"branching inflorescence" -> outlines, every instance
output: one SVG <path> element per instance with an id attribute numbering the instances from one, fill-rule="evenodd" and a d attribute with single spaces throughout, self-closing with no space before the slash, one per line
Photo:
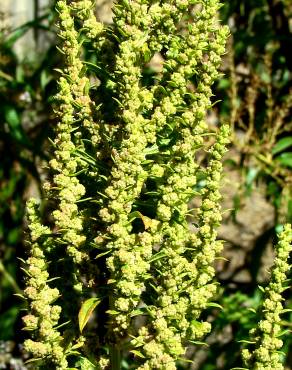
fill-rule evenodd
<path id="1" fill-rule="evenodd" d="M 212 83 L 221 76 L 218 72 L 229 30 L 217 20 L 220 4 L 219 0 L 172 0 L 160 2 L 151 0 L 122 0 L 113 6 L 114 20 L 112 25 L 103 25 L 96 20 L 92 0 L 59 1 L 57 5 L 64 66 L 59 82 L 56 109 L 58 120 L 55 130 L 53 157 L 50 163 L 52 178 L 44 188 L 52 211 L 45 227 L 37 214 L 35 200 L 28 203 L 30 255 L 27 261 L 27 286 L 25 293 L 29 303 L 29 313 L 24 318 L 26 328 L 33 331 L 33 338 L 26 341 L 25 346 L 42 367 L 63 369 L 81 366 L 116 370 L 121 368 L 121 354 L 133 361 L 138 370 L 176 370 L 178 361 L 184 358 L 188 344 L 201 340 L 211 330 L 211 324 L 203 320 L 201 314 L 210 305 L 217 288 L 214 278 L 214 260 L 222 248 L 222 242 L 217 240 L 217 229 L 221 222 L 220 193 L 222 162 L 229 136 L 229 126 L 211 127 L 206 115 L 212 106 Z M 282 311 L 281 294 L 283 290 L 292 230 L 287 226 L 281 235 L 270 285 L 266 289 L 263 317 L 255 334 L 255 350 L 243 352 L 247 365 L 254 369 L 282 369 L 277 351 L 281 347 L 279 317 Z M 158 55 L 162 63 L 157 73 L 151 69 L 151 64 Z M 196 196 L 197 209 L 190 211 L 187 204 Z M 63 268 L 70 270 L 70 277 L 59 275 Z M 93 324 L 84 329 L 90 316 Z M 70 319 L 69 329 L 61 323 Z M 70 286 L 59 283 L 66 278 Z M 100 303 L 94 314 L 92 310 Z"/>

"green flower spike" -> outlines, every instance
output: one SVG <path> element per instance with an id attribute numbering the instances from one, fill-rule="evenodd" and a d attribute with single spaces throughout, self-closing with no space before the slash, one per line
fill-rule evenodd
<path id="1" fill-rule="evenodd" d="M 25 325 L 24 329 L 32 332 L 32 339 L 27 339 L 24 343 L 25 350 L 32 354 L 36 360 L 40 360 L 45 364 L 54 364 L 55 368 L 61 370 L 67 369 L 67 362 L 64 354 L 65 352 L 62 343 L 63 339 L 58 331 L 55 327 L 57 326 L 61 311 L 61 307 L 52 303 L 59 297 L 59 291 L 55 288 L 50 288 L 48 281 L 49 277 L 48 268 L 48 263 L 46 260 L 46 253 L 51 247 L 52 240 L 50 236 L 50 229 L 41 224 L 38 212 L 38 207 L 37 203 L 34 199 L 30 199 L 27 204 L 27 211 L 29 226 L 29 233 L 30 255 L 26 262 L 27 266 L 27 275 L 26 286 L 24 293 L 30 305 L 29 313 L 22 318 Z"/>
<path id="2" fill-rule="evenodd" d="M 207 130 L 205 119 L 205 112 L 211 105 L 211 85 L 219 75 L 218 71 L 228 32 L 227 28 L 216 25 L 216 13 L 219 6 L 219 2 L 213 2 L 214 7 L 210 9 L 208 1 L 198 15 L 197 21 L 190 28 L 190 35 L 186 39 L 190 49 L 184 48 L 184 54 L 189 62 L 176 73 L 172 73 L 173 85 L 177 86 L 177 96 L 184 96 L 183 91 L 193 73 L 198 73 L 197 91 L 193 95 L 193 102 L 190 108 L 186 108 L 179 119 L 175 118 L 176 109 L 174 103 L 164 111 L 164 120 L 168 112 L 172 112 L 181 137 L 172 148 L 172 159 L 162 177 L 165 183 L 158 188 L 162 197 L 157 208 L 157 216 L 161 223 L 160 231 L 164 240 L 153 263 L 152 274 L 157 276 L 155 283 L 158 300 L 151 309 L 154 320 L 149 319 L 152 324 L 140 329 L 140 335 L 135 341 L 147 343 L 143 347 L 143 353 L 148 360 L 138 369 L 176 369 L 176 360 L 184 355 L 188 340 L 198 340 L 210 330 L 210 324 L 196 321 L 216 290 L 216 285 L 211 283 L 206 287 L 205 285 L 211 281 L 214 275 L 212 264 L 216 255 L 221 249 L 221 243 L 216 242 L 216 231 L 221 217 L 219 204 L 220 196 L 218 192 L 222 168 L 221 159 L 226 150 L 229 132 L 226 126 L 222 127 L 211 150 L 209 165 L 206 171 L 206 185 L 202 195 L 202 206 L 198 213 L 200 229 L 197 235 L 189 232 L 186 218 L 187 204 L 193 193 L 193 188 L 196 184 L 196 175 L 198 168 L 195 158 L 196 151 L 203 145 L 203 135 Z M 201 33 L 195 27 L 204 27 L 208 38 L 204 35 L 204 43 L 193 36 Z M 203 263 L 205 258 L 199 251 L 201 247 L 209 257 L 207 263 Z M 211 202 L 216 212 L 211 216 L 209 207 Z M 190 54 L 192 50 L 197 50 L 197 55 Z M 193 249 L 194 253 L 190 254 L 189 249 Z M 210 204 L 206 203 L 210 197 Z M 210 227 L 207 231 L 206 224 Z"/>
<path id="3" fill-rule="evenodd" d="M 246 366 L 250 369 L 255 370 L 285 370 L 281 362 L 279 351 L 284 343 L 280 338 L 282 333 L 281 326 L 281 319 L 280 315 L 285 312 L 282 303 L 283 299 L 282 294 L 287 287 L 287 274 L 290 269 L 288 262 L 289 255 L 292 250 L 292 229 L 290 224 L 286 224 L 283 230 L 279 235 L 279 241 L 276 248 L 276 256 L 272 270 L 269 284 L 265 289 L 264 299 L 260 314 L 261 318 L 256 329 L 252 329 L 250 335 L 255 342 L 253 350 L 245 349 L 241 353 Z"/>

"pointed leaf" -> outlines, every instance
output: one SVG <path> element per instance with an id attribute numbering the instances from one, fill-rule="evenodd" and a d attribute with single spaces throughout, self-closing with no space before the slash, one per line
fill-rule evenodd
<path id="1" fill-rule="evenodd" d="M 136 350 L 131 350 L 130 352 L 134 354 L 136 356 L 140 357 L 141 358 L 145 358 L 145 357 L 140 351 Z"/>
<path id="2" fill-rule="evenodd" d="M 82 332 L 90 317 L 93 311 L 101 301 L 101 299 L 99 298 L 90 298 L 83 302 L 79 312 L 78 317 L 80 332 Z"/>
<path id="3" fill-rule="evenodd" d="M 288 136 L 290 137 L 285 137 L 279 140 L 275 145 L 272 150 L 272 154 L 276 154 L 291 146 L 292 146 L 292 136 Z"/>
<path id="4" fill-rule="evenodd" d="M 189 340 L 190 343 L 197 345 L 203 345 L 209 347 L 209 345 L 208 344 L 204 342 L 198 341 Z"/>
<path id="5" fill-rule="evenodd" d="M 76 365 L 82 370 L 95 370 L 96 368 L 96 366 L 90 361 L 86 358 L 84 357 L 79 357 L 78 361 Z"/>
<path id="6" fill-rule="evenodd" d="M 265 293 L 265 289 L 261 286 L 260 285 L 258 286 L 259 290 L 260 290 L 264 293 Z"/>
<path id="7" fill-rule="evenodd" d="M 223 310 L 223 307 L 217 303 L 213 302 L 209 302 L 208 304 L 207 302 L 207 307 L 211 307 L 218 308 Z"/>
<path id="8" fill-rule="evenodd" d="M 278 156 L 277 156 L 276 160 L 282 164 L 283 166 L 290 167 L 292 168 L 292 152 L 285 152 L 287 153 L 283 153 Z"/>

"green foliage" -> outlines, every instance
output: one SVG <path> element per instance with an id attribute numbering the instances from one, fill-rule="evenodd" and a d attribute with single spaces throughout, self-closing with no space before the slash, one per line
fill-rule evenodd
<path id="1" fill-rule="evenodd" d="M 291 168 L 291 111 L 292 107 L 291 90 L 291 55 L 289 51 L 291 42 L 291 33 L 289 27 L 289 20 L 291 16 L 291 7 L 286 1 L 276 1 L 262 0 L 257 2 L 249 1 L 231 1 L 222 8 L 222 14 L 224 21 L 230 24 L 232 36 L 226 62 L 226 77 L 218 83 L 218 93 L 222 100 L 219 107 L 221 116 L 231 121 L 234 147 L 241 157 L 240 163 L 236 163 L 243 173 L 243 189 L 252 170 L 257 172 L 252 184 L 263 182 L 267 184 L 267 196 L 275 206 L 277 213 L 277 222 L 281 224 L 288 219 L 291 223 L 292 217 L 290 204 L 292 199 Z"/>

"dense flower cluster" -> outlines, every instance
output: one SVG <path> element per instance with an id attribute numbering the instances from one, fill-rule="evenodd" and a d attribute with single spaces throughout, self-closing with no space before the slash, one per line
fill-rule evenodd
<path id="1" fill-rule="evenodd" d="M 25 325 L 25 330 L 31 330 L 33 339 L 27 339 L 24 344 L 25 349 L 32 354 L 37 359 L 41 359 L 45 361 L 51 360 L 55 365 L 57 369 L 67 369 L 67 362 L 64 354 L 65 352 L 62 343 L 63 339 L 55 328 L 57 326 L 61 311 L 61 307 L 52 303 L 59 297 L 59 291 L 55 288 L 50 288 L 49 283 L 48 263 L 46 257 L 46 253 L 51 247 L 51 240 L 47 238 L 50 233 L 49 228 L 41 224 L 38 212 L 38 206 L 35 200 L 31 199 L 27 204 L 27 212 L 29 224 L 29 233 L 30 255 L 26 262 L 28 278 L 26 282 L 27 288 L 23 291 L 30 305 L 30 312 L 22 318 Z"/>
<path id="2" fill-rule="evenodd" d="M 221 219 L 219 190 L 222 168 L 221 160 L 228 142 L 228 128 L 224 126 L 217 130 L 210 147 L 210 130 L 206 121 L 206 111 L 211 108 L 212 85 L 219 76 L 218 70 L 229 30 L 218 22 L 217 15 L 220 4 L 219 0 L 172 0 L 161 2 L 146 0 L 124 0 L 114 5 L 114 25 L 107 26 L 100 24 L 95 18 L 92 0 L 63 1 L 59 0 L 57 6 L 65 67 L 59 81 L 58 106 L 57 113 L 59 121 L 55 129 L 54 152 L 50 164 L 53 174 L 53 183 L 46 185 L 47 196 L 57 204 L 52 214 L 55 239 L 50 239 L 52 251 L 64 250 L 72 265 L 72 285 L 83 301 L 89 296 L 103 296 L 102 318 L 98 324 L 105 333 L 102 341 L 108 340 L 106 351 L 96 339 L 95 365 L 97 369 L 120 369 L 119 352 L 126 346 L 134 351 L 138 346 L 142 358 L 137 366 L 141 369 L 176 369 L 176 360 L 183 356 L 190 340 L 197 340 L 210 331 L 210 323 L 199 320 L 201 314 L 216 291 L 213 262 L 222 245 L 216 239 L 216 231 Z M 45 318 L 50 322 L 46 353 L 61 368 L 66 367 L 65 351 L 61 349 L 62 336 L 55 327 L 59 318 L 57 314 Z M 93 94 L 90 88 L 90 77 L 81 58 L 81 46 L 83 42 L 92 45 L 99 59 L 95 67 L 97 83 Z M 188 202 L 196 195 L 202 200 L 196 215 L 198 227 L 195 233 L 190 231 L 188 219 Z M 145 70 L 159 52 L 162 60 L 161 69 L 150 82 L 145 82 Z M 86 333 L 75 346 L 78 333 L 68 335 L 69 348 L 84 348 L 84 353 L 88 352 Z M 24 319 L 27 324 L 38 329 L 42 312 Z M 97 287 L 88 281 L 84 267 L 97 273 L 93 280 L 102 283 Z M 205 151 L 207 166 L 200 165 L 195 157 Z M 135 316 L 145 316 L 145 324 L 135 327 Z M 57 299 L 59 290 L 46 287 L 47 291 Z M 28 346 L 34 342 L 28 341 L 26 346 L 37 358 L 37 352 Z M 86 314 L 86 300 L 78 319 Z M 28 259 L 29 269 L 33 267 L 34 260 Z M 198 177 L 203 177 L 203 186 L 198 184 Z M 33 280 L 28 280 L 28 291 L 33 285 Z M 35 221 L 30 217 L 32 229 Z M 52 298 L 45 304 L 52 304 Z"/>
<path id="3" fill-rule="evenodd" d="M 89 258 L 83 247 L 86 240 L 83 230 L 83 217 L 77 203 L 85 194 L 85 188 L 80 182 L 76 173 L 87 166 L 77 154 L 78 149 L 84 149 L 80 137 L 83 132 L 89 132 L 92 136 L 92 145 L 96 146 L 99 142 L 99 127 L 93 120 L 94 103 L 90 99 L 88 91 L 89 80 L 86 76 L 82 76 L 83 64 L 79 57 L 81 45 L 78 41 L 78 33 L 75 29 L 74 20 L 71 13 L 74 9 L 64 1 L 58 1 L 57 6 L 60 22 L 60 36 L 63 41 L 63 51 L 66 65 L 59 81 L 59 92 L 56 99 L 59 103 L 57 113 L 59 121 L 55 129 L 54 151 L 50 166 L 54 174 L 52 183 L 45 183 L 44 188 L 47 198 L 52 199 L 58 203 L 52 213 L 54 224 L 53 229 L 54 233 L 47 227 L 43 227 L 37 224 L 34 200 L 30 201 L 28 205 L 28 213 L 32 238 L 35 243 L 38 238 L 46 240 L 45 234 L 56 236 L 50 239 L 50 249 L 56 253 L 61 250 L 65 249 L 65 255 L 72 259 L 75 266 L 72 271 L 72 283 L 76 291 L 81 291 L 83 285 L 78 266 Z M 37 303 L 31 301 L 30 308 L 32 313 L 24 317 L 24 322 L 27 330 L 36 330 L 31 326 L 39 327 L 37 338 L 38 342 L 27 340 L 24 347 L 37 358 L 50 359 L 61 368 L 66 368 L 65 349 L 60 346 L 62 337 L 56 328 L 62 307 L 55 305 L 50 309 L 50 304 L 59 298 L 60 294 L 57 288 L 52 289 L 44 285 L 44 277 L 48 278 L 47 265 L 43 262 L 44 267 L 43 276 L 38 275 L 27 280 L 25 292 L 29 300 L 35 299 Z M 35 271 L 42 262 L 30 257 L 27 262 L 29 270 Z M 32 253 L 40 253 L 39 258 L 44 258 L 44 252 L 40 245 L 39 250 L 31 249 Z M 93 14 L 92 7 L 86 12 L 92 21 Z M 34 292 L 36 281 L 41 292 Z M 95 20 L 94 27 L 100 31 Z M 49 241 L 45 241 L 42 245 L 43 248 Z M 74 4 L 80 3 L 83 8 L 83 0 Z M 38 231 L 38 237 L 33 236 Z M 35 312 L 37 319 L 33 316 Z"/>
<path id="4" fill-rule="evenodd" d="M 66 59 L 66 66 L 64 76 L 61 77 L 59 83 L 59 92 L 57 98 L 59 102 L 59 107 L 58 114 L 60 121 L 56 128 L 55 149 L 54 157 L 50 162 L 51 167 L 55 172 L 53 189 L 54 195 L 59 202 L 59 208 L 53 212 L 55 222 L 62 235 L 62 239 L 67 245 L 68 254 L 72 256 L 77 263 L 80 263 L 85 256 L 80 249 L 86 238 L 82 233 L 82 218 L 79 211 L 77 203 L 85 193 L 85 188 L 74 175 L 78 169 L 78 158 L 74 153 L 77 149 L 74 141 L 72 137 L 72 131 L 75 127 L 75 122 L 77 118 L 74 106 L 82 103 L 82 112 L 78 112 L 81 117 L 85 113 L 91 119 L 90 109 L 88 105 L 88 99 L 84 94 L 84 90 L 87 80 L 80 77 L 83 64 L 79 58 L 80 46 L 78 42 L 77 33 L 74 27 L 74 20 L 71 16 L 70 9 L 65 1 L 58 1 L 57 6 L 59 14 L 61 27 L 60 36 L 63 40 L 63 52 Z"/>
<path id="5" fill-rule="evenodd" d="M 186 2 L 180 8 L 175 5 L 165 4 L 160 7 L 156 4 L 148 7 L 145 2 L 136 1 L 131 3 L 126 13 L 124 6 L 117 6 L 115 12 L 115 24 L 118 30 L 119 38 L 119 52 L 117 56 L 114 73 L 120 108 L 120 119 L 123 124 L 122 130 L 126 133 L 118 153 L 114 148 L 113 153 L 114 166 L 111 170 L 111 176 L 105 193 L 109 199 L 107 206 L 100 210 L 100 215 L 103 221 L 108 224 L 108 237 L 112 239 L 106 246 L 114 251 L 107 261 L 109 269 L 112 273 L 110 281 L 115 281 L 113 293 L 118 298 L 113 303 L 114 317 L 114 330 L 121 334 L 128 326 L 132 309 L 139 303 L 141 294 L 144 288 L 144 281 L 151 264 L 147 262 L 151 257 L 153 245 L 160 242 L 162 235 L 157 232 L 157 220 L 152 220 L 148 231 L 138 235 L 133 233 L 130 220 L 132 205 L 139 196 L 149 174 L 143 167 L 148 145 L 156 143 L 157 135 L 175 116 L 179 107 L 184 103 L 184 95 L 188 92 L 187 85 L 188 80 L 194 73 L 193 68 L 196 61 L 192 54 L 191 49 L 193 45 L 189 45 L 189 54 L 186 58 L 186 66 L 180 69 L 179 59 L 182 55 L 178 54 L 177 60 L 166 86 L 167 93 L 160 101 L 156 101 L 155 93 L 162 85 L 154 86 L 151 90 L 141 87 L 141 80 L 143 61 L 150 50 L 158 52 L 163 45 L 162 41 L 154 49 L 153 40 L 157 40 L 157 29 L 163 35 L 161 25 L 165 21 L 174 30 L 183 15 L 183 11 L 190 5 Z M 179 43 L 175 43 L 168 48 L 174 54 L 179 47 Z M 214 20 L 211 13 L 209 17 L 211 24 Z M 204 35 L 198 36 L 200 38 L 207 37 L 207 30 Z M 149 113 L 153 108 L 153 112 L 149 118 Z"/>
<path id="6" fill-rule="evenodd" d="M 217 220 L 220 208 L 217 192 L 220 185 L 220 176 L 222 169 L 219 164 L 228 142 L 228 129 L 223 126 L 211 151 L 210 167 L 206 171 L 206 187 L 203 192 L 203 201 L 198 213 L 210 212 L 210 208 L 206 209 L 204 199 L 207 192 L 213 201 L 212 217 L 209 213 L 208 230 L 201 227 L 199 234 L 194 234 L 189 231 L 185 215 L 187 211 L 187 200 L 195 183 L 195 178 L 192 172 L 197 169 L 192 155 L 184 157 L 181 163 L 177 165 L 178 172 L 174 171 L 168 178 L 164 188 L 162 200 L 167 200 L 169 209 L 168 218 L 163 215 L 160 232 L 163 236 L 163 241 L 157 254 L 158 258 L 152 265 L 153 272 L 152 277 L 156 276 L 155 282 L 158 298 L 152 308 L 152 314 L 148 326 L 140 329 L 138 342 L 143 341 L 144 345 L 145 357 L 149 358 L 140 369 L 147 369 L 176 369 L 175 360 L 185 354 L 185 347 L 189 340 L 200 340 L 211 328 L 209 323 L 197 321 L 216 291 L 216 286 L 212 281 L 214 274 L 213 262 L 221 247 L 220 243 L 215 241 L 216 235 Z M 200 239 L 203 235 L 206 239 L 203 244 Z M 202 226 L 204 226 L 205 218 L 201 217 Z M 172 221 L 176 212 L 178 220 Z"/>
<path id="7" fill-rule="evenodd" d="M 279 351 L 284 343 L 280 340 L 282 334 L 281 319 L 280 315 L 285 312 L 282 303 L 283 299 L 282 294 L 287 287 L 287 274 L 290 268 L 288 261 L 289 256 L 292 249 L 292 230 L 291 225 L 287 224 L 279 236 L 279 241 L 276 250 L 276 256 L 272 270 L 269 284 L 265 289 L 265 295 L 261 311 L 261 318 L 256 329 L 251 329 L 251 336 L 255 342 L 253 350 L 244 349 L 242 353 L 244 362 L 249 369 L 258 370 L 285 370 L 281 362 Z"/>

